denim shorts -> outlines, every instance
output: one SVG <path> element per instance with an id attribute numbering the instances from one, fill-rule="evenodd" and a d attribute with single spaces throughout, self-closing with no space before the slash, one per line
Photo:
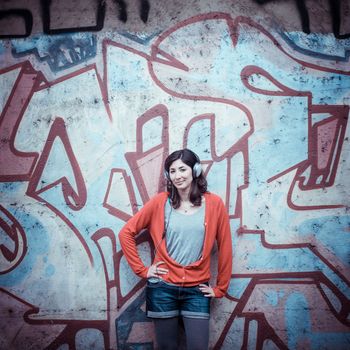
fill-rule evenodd
<path id="1" fill-rule="evenodd" d="M 180 316 L 191 318 L 209 319 L 210 315 L 210 304 L 211 298 L 206 296 L 200 291 L 199 286 L 187 287 L 183 287 L 167 283 L 160 279 L 155 281 L 147 281 L 146 292 L 146 303 L 147 317 L 154 318 L 168 318 Z"/>

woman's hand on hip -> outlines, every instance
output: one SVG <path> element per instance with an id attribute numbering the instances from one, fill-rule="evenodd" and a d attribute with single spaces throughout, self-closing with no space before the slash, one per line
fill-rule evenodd
<path id="1" fill-rule="evenodd" d="M 204 284 L 200 284 L 199 287 L 199 288 L 206 298 L 207 297 L 215 297 L 215 294 L 213 288 L 209 285 Z"/>
<path id="2" fill-rule="evenodd" d="M 158 266 L 166 263 L 162 261 L 157 262 L 157 263 L 150 266 L 147 273 L 147 278 L 155 277 L 158 278 L 161 276 L 159 275 L 164 275 L 168 273 L 169 272 L 168 269 L 160 267 Z"/>

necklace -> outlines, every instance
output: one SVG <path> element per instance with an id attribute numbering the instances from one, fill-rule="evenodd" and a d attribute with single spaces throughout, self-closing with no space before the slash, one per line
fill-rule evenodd
<path id="1" fill-rule="evenodd" d="M 188 213 L 189 210 L 195 206 L 191 203 L 187 205 L 185 205 L 185 202 L 182 202 L 182 210 L 186 213 Z"/>

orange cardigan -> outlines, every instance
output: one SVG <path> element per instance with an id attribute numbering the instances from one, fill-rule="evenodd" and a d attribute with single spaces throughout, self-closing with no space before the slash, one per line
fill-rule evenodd
<path id="1" fill-rule="evenodd" d="M 154 197 L 146 203 L 144 207 L 128 221 L 119 233 L 119 239 L 124 254 L 130 266 L 137 275 L 143 278 L 147 278 L 148 267 L 145 267 L 137 251 L 135 240 L 135 236 L 143 229 L 148 229 L 157 250 L 153 264 L 159 261 L 164 261 L 166 264 L 161 266 L 168 269 L 169 273 L 161 276 L 167 282 L 183 286 L 193 286 L 210 280 L 210 259 L 212 249 L 216 239 L 218 247 L 218 266 L 217 285 L 213 286 L 214 292 L 216 297 L 221 297 L 225 295 L 230 281 L 232 269 L 232 248 L 231 235 L 228 215 L 223 202 L 220 197 L 212 193 L 208 192 L 204 194 L 205 202 L 205 236 L 203 249 L 201 258 L 197 261 L 189 265 L 185 266 L 180 265 L 169 256 L 166 249 L 166 243 L 163 235 L 164 231 L 164 223 L 165 205 L 169 193 L 163 192 Z"/>

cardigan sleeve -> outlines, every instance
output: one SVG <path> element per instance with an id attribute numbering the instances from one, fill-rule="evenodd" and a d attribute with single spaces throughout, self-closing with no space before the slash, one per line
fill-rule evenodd
<path id="1" fill-rule="evenodd" d="M 220 198 L 220 202 L 218 210 L 219 212 L 217 232 L 218 259 L 218 266 L 217 285 L 213 288 L 215 295 L 215 297 L 220 298 L 224 296 L 228 288 L 230 282 L 232 271 L 232 240 L 229 219 L 225 206 Z"/>
<path id="2" fill-rule="evenodd" d="M 120 231 L 118 235 L 122 250 L 129 264 L 134 272 L 139 276 L 143 278 L 147 277 L 148 268 L 144 265 L 138 253 L 135 238 L 140 231 L 144 229 L 148 229 L 152 219 L 153 205 L 153 199 L 146 203 L 144 207 L 142 208 L 131 218 L 127 222 Z"/>

